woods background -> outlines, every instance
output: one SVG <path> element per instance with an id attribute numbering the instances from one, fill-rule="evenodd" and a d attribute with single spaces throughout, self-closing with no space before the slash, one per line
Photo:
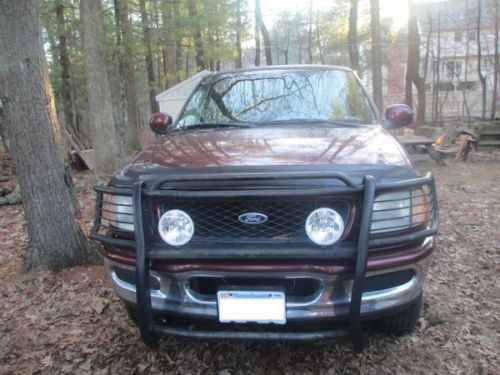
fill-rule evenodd
<path id="1" fill-rule="evenodd" d="M 471 91 L 484 92 L 488 100 L 479 105 L 479 117 L 495 117 L 498 73 L 498 2 L 494 0 L 460 0 L 455 5 L 455 11 L 443 2 L 434 3 L 409 1 L 408 21 L 381 14 L 379 0 L 304 1 L 302 9 L 263 14 L 260 0 L 117 0 L 111 1 L 37 0 L 50 77 L 60 122 L 65 131 L 81 149 L 92 147 L 93 112 L 103 101 L 109 104 L 102 112 L 108 122 L 114 121 L 117 132 L 121 159 L 129 152 L 139 149 L 144 136 L 140 131 L 151 113 L 159 110 L 155 95 L 203 69 L 215 71 L 256 65 L 289 64 L 323 64 L 346 65 L 355 69 L 373 94 L 377 107 L 404 101 L 418 108 L 417 122 L 440 122 L 449 103 L 461 109 L 460 113 L 470 116 Z M 99 86 L 86 86 L 85 64 L 87 60 L 89 74 L 94 72 L 98 77 L 89 78 Z M 453 79 L 465 82 L 455 88 L 455 97 L 446 86 Z M 109 97 L 92 99 L 93 90 L 101 93 L 109 91 Z M 450 39 L 463 46 L 467 45 L 467 51 L 457 51 Z M 464 40 L 457 40 L 455 34 L 463 30 Z M 447 54 L 439 53 L 448 44 L 451 49 Z M 478 52 L 483 51 L 483 62 L 478 59 Z M 109 139 L 110 134 L 103 134 L 99 139 Z M 428 105 L 417 106 L 427 98 Z M 459 70 L 465 73 L 465 77 L 458 76 Z M 416 89 L 420 96 L 411 96 Z"/>

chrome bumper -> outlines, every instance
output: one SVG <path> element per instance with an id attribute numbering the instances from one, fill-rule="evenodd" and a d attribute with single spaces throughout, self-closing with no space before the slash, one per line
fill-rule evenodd
<path id="1" fill-rule="evenodd" d="M 340 318 L 349 316 L 350 299 L 352 283 L 352 275 L 332 275 L 310 272 L 288 272 L 282 273 L 262 272 L 258 273 L 197 271 L 170 273 L 151 271 L 150 275 L 158 281 L 160 288 L 151 292 L 152 309 L 160 312 L 196 318 L 211 318 L 216 319 L 218 315 L 216 298 L 207 298 L 198 294 L 191 289 L 189 281 L 192 277 L 254 277 L 258 276 L 269 278 L 311 278 L 317 280 L 319 287 L 316 293 L 309 298 L 300 300 L 286 300 L 287 320 L 307 320 L 321 318 Z M 422 290 L 429 263 L 429 257 L 418 262 L 401 267 L 372 272 L 367 272 L 366 277 L 406 270 L 413 270 L 413 276 L 402 284 L 383 289 L 379 289 L 362 293 L 361 314 L 366 316 L 401 306 L 415 299 Z M 136 304 L 136 289 L 134 284 L 119 278 L 115 269 L 119 268 L 131 270 L 136 269 L 106 259 L 105 263 L 113 286 L 118 296 L 128 302 Z"/>

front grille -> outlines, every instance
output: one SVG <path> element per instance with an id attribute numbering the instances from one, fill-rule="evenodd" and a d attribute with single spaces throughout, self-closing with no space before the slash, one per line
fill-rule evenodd
<path id="1" fill-rule="evenodd" d="M 217 201 L 165 203 L 162 208 L 163 212 L 172 209 L 180 209 L 189 214 L 193 220 L 195 227 L 194 240 L 226 240 L 230 241 L 251 240 L 271 240 L 292 241 L 307 239 L 304 226 L 308 216 L 315 208 L 328 207 L 338 211 L 347 225 L 349 218 L 349 206 L 347 202 L 341 201 L 333 201 L 315 200 L 313 201 L 262 201 L 258 202 L 234 201 Z M 267 222 L 255 225 L 246 224 L 239 221 L 239 216 L 246 213 L 256 213 L 265 214 L 268 218 Z"/>

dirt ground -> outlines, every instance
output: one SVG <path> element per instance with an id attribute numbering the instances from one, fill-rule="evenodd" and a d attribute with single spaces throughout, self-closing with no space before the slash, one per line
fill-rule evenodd
<path id="1" fill-rule="evenodd" d="M 248 373 L 262 374 L 287 373 L 294 374 L 377 373 L 459 373 L 500 374 L 500 292 L 498 286 L 500 271 L 500 152 L 479 152 L 475 162 L 456 163 L 443 168 L 429 162 L 418 165 L 421 170 L 432 169 L 437 178 L 441 215 L 441 223 L 437 250 L 434 256 L 425 289 L 423 314 L 416 332 L 403 338 L 371 333 L 365 334 L 365 351 L 360 355 L 353 354 L 349 340 L 300 344 L 294 343 L 214 342 L 165 339 L 158 350 L 150 351 L 141 344 L 137 330 L 129 321 L 122 306 L 114 295 L 101 266 L 71 269 L 60 273 L 43 272 L 19 273 L 27 241 L 26 229 L 21 206 L 0 207 L 0 374 L 21 373 L 103 373 L 215 373 L 219 374 Z M 79 192 L 87 225 L 91 222 L 93 195 L 87 188 Z"/>

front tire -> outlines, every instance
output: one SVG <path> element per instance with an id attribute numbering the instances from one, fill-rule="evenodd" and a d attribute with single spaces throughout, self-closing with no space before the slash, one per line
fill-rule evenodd
<path id="1" fill-rule="evenodd" d="M 415 328 L 419 319 L 421 313 L 422 303 L 423 298 L 421 293 L 412 303 L 403 310 L 391 315 L 377 321 L 377 326 L 382 332 L 399 335 L 412 332 Z"/>

